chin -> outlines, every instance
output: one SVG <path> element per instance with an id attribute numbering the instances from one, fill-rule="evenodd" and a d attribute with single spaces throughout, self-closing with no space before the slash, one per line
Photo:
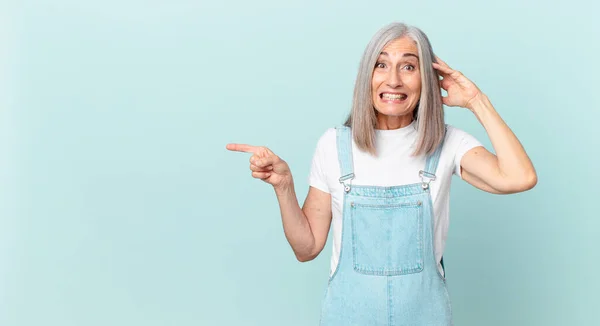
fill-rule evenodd
<path id="1" fill-rule="evenodd" d="M 399 116 L 413 115 L 414 108 L 402 108 L 385 106 L 381 106 L 378 108 L 376 107 L 375 109 L 377 113 L 382 114 L 388 116 L 401 117 Z"/>

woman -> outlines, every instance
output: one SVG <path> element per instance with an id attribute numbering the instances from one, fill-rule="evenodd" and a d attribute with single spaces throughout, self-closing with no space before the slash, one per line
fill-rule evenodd
<path id="1" fill-rule="evenodd" d="M 420 29 L 400 23 L 393 23 L 379 30 L 367 46 L 361 61 L 355 86 L 352 110 L 344 126 L 328 129 L 319 140 L 312 163 L 309 180 L 309 191 L 302 209 L 297 202 L 292 175 L 287 163 L 267 148 L 240 144 L 227 144 L 229 150 L 253 153 L 250 166 L 252 176 L 273 185 L 280 207 L 285 235 L 299 261 L 311 261 L 323 250 L 332 220 L 334 241 L 329 283 L 322 307 L 321 325 L 452 325 L 452 317 L 442 258 L 448 226 L 449 189 L 452 175 L 456 174 L 471 185 L 488 192 L 502 194 L 521 192 L 532 188 L 538 182 L 535 169 L 519 141 L 476 85 L 434 55 L 427 37 Z M 473 112 L 486 130 L 496 153 L 490 153 L 472 136 L 457 128 L 445 125 L 442 103 L 448 106 L 461 106 Z M 448 92 L 443 98 L 440 87 Z"/>

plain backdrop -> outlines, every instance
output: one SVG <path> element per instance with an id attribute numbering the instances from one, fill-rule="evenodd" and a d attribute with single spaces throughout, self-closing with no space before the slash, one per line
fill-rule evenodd
<path id="1" fill-rule="evenodd" d="M 456 325 L 597 325 L 599 282 L 598 148 L 600 144 L 598 78 L 598 4 L 591 1 L 370 1 L 147 1 L 133 0 L 81 1 L 3 1 L 0 10 L 0 326 L 209 325 L 317 325 L 329 269 L 331 241 L 315 261 L 298 263 L 284 237 L 275 194 L 270 186 L 250 177 L 248 154 L 225 151 L 229 141 L 267 146 L 290 163 L 300 204 L 305 200 L 310 162 L 318 139 L 326 129 L 342 123 L 348 113 L 359 60 L 368 41 L 379 28 L 395 20 L 418 26 L 428 34 L 437 55 L 478 84 L 526 148 L 538 172 L 539 184 L 529 192 L 507 196 L 485 194 L 455 177 L 451 193 L 451 222 L 445 260 Z M 492 151 L 489 139 L 474 115 L 464 108 L 445 108 L 447 122 L 474 135 Z"/>

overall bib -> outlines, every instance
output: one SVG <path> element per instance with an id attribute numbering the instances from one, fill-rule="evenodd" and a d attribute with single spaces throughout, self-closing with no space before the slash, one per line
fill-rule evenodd
<path id="1" fill-rule="evenodd" d="M 320 321 L 320 326 L 366 326 L 375 325 L 398 326 L 422 326 L 426 325 L 445 326 L 452 325 L 451 306 L 445 280 L 437 268 L 433 245 L 433 208 L 428 184 L 434 179 L 443 143 L 427 159 L 425 169 L 418 172 L 422 183 L 387 187 L 351 185 L 349 181 L 354 177 L 352 158 L 352 137 L 350 128 L 342 126 L 336 128 L 338 153 L 341 172 L 340 182 L 344 188 L 342 235 L 340 258 L 336 269 L 330 278 L 323 302 Z"/>

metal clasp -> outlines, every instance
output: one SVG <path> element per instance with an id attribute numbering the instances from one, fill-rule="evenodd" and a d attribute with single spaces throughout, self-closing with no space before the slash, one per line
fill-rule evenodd
<path id="1" fill-rule="evenodd" d="M 354 178 L 354 173 L 353 173 L 340 177 L 339 182 L 344 185 L 344 190 L 347 194 L 351 189 L 350 184 L 350 182 L 346 183 L 345 181 L 350 179 L 350 180 Z"/>
<path id="2" fill-rule="evenodd" d="M 430 182 L 435 180 L 436 179 L 436 175 L 422 170 L 419 171 L 419 176 L 421 177 L 422 183 L 422 188 L 425 190 L 429 189 L 429 184 Z"/>

